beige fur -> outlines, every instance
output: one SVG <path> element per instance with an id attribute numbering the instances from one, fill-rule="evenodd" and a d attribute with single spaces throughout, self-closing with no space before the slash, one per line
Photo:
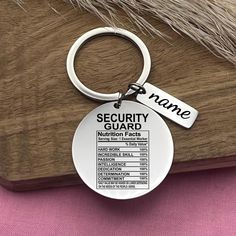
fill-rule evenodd
<path id="1" fill-rule="evenodd" d="M 113 25 L 118 21 L 122 23 L 122 20 L 117 12 L 120 8 L 126 15 L 141 31 L 165 37 L 165 35 L 153 26 L 144 16 L 148 15 L 158 19 L 170 25 L 171 28 L 179 33 L 183 33 L 204 46 L 216 55 L 224 57 L 231 62 L 236 65 L 236 1 L 234 0 L 181 0 L 117 0 L 68 0 L 66 1 L 74 6 L 78 6 L 86 10 L 95 14 L 108 24 Z M 14 0 L 21 6 L 23 4 L 22 0 Z"/>

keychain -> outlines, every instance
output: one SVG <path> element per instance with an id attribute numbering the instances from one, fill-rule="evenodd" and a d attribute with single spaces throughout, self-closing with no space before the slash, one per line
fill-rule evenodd
<path id="1" fill-rule="evenodd" d="M 146 82 L 150 72 L 151 66 L 151 60 L 149 52 L 142 40 L 132 33 L 126 30 L 118 28 L 105 27 L 103 28 L 97 28 L 87 32 L 77 39 L 70 49 L 68 54 L 66 63 L 68 75 L 74 86 L 82 93 L 92 99 L 107 102 L 99 106 L 86 115 L 77 128 L 74 135 L 72 146 L 72 156 L 75 167 L 79 175 L 86 185 L 96 192 L 104 196 L 115 199 L 130 199 L 138 197 L 148 193 L 158 186 L 164 179 L 169 171 L 173 160 L 174 148 L 172 137 L 169 129 L 164 121 L 158 114 L 158 113 L 187 128 L 191 127 L 196 119 L 198 114 L 196 110 L 183 102 L 152 85 Z M 141 52 L 143 59 L 143 70 L 136 83 L 132 83 L 127 86 L 127 92 L 123 94 L 119 92 L 111 94 L 105 94 L 93 91 L 82 84 L 75 72 L 74 66 L 74 62 L 76 54 L 83 44 L 98 35 L 114 35 L 128 39 L 138 47 Z M 137 102 L 125 100 L 132 94 L 136 96 Z"/>

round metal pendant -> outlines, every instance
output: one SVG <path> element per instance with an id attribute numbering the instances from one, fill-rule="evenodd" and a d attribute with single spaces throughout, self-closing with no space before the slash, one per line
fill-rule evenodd
<path id="1" fill-rule="evenodd" d="M 168 173 L 172 163 L 174 151 L 172 137 L 168 127 L 160 116 L 155 112 L 149 108 L 136 102 L 128 101 L 123 101 L 121 107 L 118 109 L 114 107 L 114 102 L 110 102 L 102 105 L 93 110 L 82 120 L 77 129 L 74 136 L 72 147 L 73 162 L 79 175 L 86 185 L 96 192 L 104 196 L 115 199 L 132 199 L 146 194 L 154 189 L 161 183 Z"/>

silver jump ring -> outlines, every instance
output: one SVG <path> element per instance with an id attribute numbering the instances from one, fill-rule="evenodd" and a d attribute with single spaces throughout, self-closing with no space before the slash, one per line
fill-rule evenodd
<path id="1" fill-rule="evenodd" d="M 123 100 L 126 96 L 125 94 L 119 92 L 119 97 L 115 103 L 114 102 L 114 107 L 117 109 L 119 109 Z"/>
<path id="2" fill-rule="evenodd" d="M 134 93 L 143 94 L 147 93 L 146 92 L 146 90 L 143 85 L 141 85 L 137 83 L 130 83 L 128 87 L 128 89 L 130 89 L 134 91 Z"/>
<path id="3" fill-rule="evenodd" d="M 125 98 L 129 96 L 129 94 L 127 94 L 127 93 L 129 90 L 133 90 L 134 92 L 134 94 L 144 94 L 146 93 L 146 89 L 141 85 L 137 83 L 131 83 L 128 85 L 128 89 L 126 93 L 121 93 L 119 93 L 119 96 L 116 103 L 114 103 L 114 107 L 118 109 L 119 108 L 120 108 L 122 102 Z"/>
<path id="4" fill-rule="evenodd" d="M 67 57 L 66 66 L 68 75 L 71 81 L 76 88 L 81 92 L 87 96 L 93 99 L 103 101 L 113 101 L 118 100 L 120 96 L 119 92 L 115 93 L 107 94 L 96 92 L 88 88 L 80 81 L 75 72 L 74 65 L 75 58 L 76 54 L 81 47 L 85 43 L 90 39 L 96 36 L 101 35 L 113 35 L 123 37 L 128 39 L 138 47 L 141 52 L 143 59 L 143 70 L 140 76 L 136 82 L 138 84 L 143 85 L 147 79 L 149 75 L 151 67 L 151 60 L 149 52 L 146 46 L 141 39 L 134 34 L 126 30 L 118 28 L 106 27 L 102 27 L 91 30 L 87 32 L 77 39 L 70 49 Z M 135 90 L 129 89 L 125 95 L 129 95 L 135 93 Z"/>

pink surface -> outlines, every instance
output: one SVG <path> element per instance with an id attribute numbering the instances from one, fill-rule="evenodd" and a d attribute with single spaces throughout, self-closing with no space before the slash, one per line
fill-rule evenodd
<path id="1" fill-rule="evenodd" d="M 138 199 L 126 201 L 118 201 L 105 198 L 98 195 L 83 185 L 79 186 L 21 193 L 12 193 L 0 187 L 0 236 L 17 235 L 64 235 L 104 235 L 168 235 L 178 235 L 182 236 L 201 235 L 205 236 L 210 235 L 216 236 L 221 235 L 229 236 L 236 235 L 236 168 L 225 169 L 168 176 L 165 182 L 150 194 Z"/>

